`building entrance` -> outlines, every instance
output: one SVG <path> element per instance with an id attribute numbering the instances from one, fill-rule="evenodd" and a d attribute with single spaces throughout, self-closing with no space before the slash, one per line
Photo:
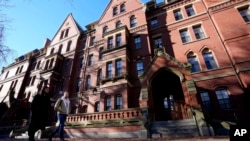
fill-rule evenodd
<path id="1" fill-rule="evenodd" d="M 181 119 L 181 116 L 177 116 L 179 115 L 182 113 L 181 112 L 178 107 L 179 107 L 180 102 L 184 102 L 184 97 L 181 84 L 180 79 L 178 76 L 171 72 L 163 69 L 164 70 L 159 70 L 151 82 L 152 89 L 152 93 L 154 112 L 154 119 L 157 121 L 163 121 L 175 119 Z"/>

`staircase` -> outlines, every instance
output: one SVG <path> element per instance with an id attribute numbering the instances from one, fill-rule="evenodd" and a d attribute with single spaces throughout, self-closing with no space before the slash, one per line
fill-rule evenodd
<path id="1" fill-rule="evenodd" d="M 158 121 L 152 122 L 151 127 L 151 137 L 154 138 L 177 138 L 190 137 L 199 136 L 199 132 L 195 123 L 194 119 L 185 119 L 181 120 L 176 120 L 162 121 Z"/>

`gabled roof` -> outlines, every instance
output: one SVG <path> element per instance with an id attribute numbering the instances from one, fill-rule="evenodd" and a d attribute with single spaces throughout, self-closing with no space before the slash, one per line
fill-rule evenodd
<path id="1" fill-rule="evenodd" d="M 107 12 L 111 6 L 113 2 L 118 1 L 116 0 L 110 0 L 110 1 L 106 7 L 99 20 L 98 19 L 98 23 L 101 22 Z M 140 1 L 142 0 L 134 0 L 137 1 L 139 3 L 144 4 Z M 127 2 L 128 0 L 125 1 Z"/>
<path id="2" fill-rule="evenodd" d="M 73 13 L 69 13 L 67 17 L 65 19 L 61 25 L 58 29 L 56 33 L 52 39 L 51 42 L 53 42 L 53 41 L 58 34 L 60 30 L 61 30 L 63 26 L 68 20 L 72 21 L 74 26 L 78 33 L 82 33 L 80 32 L 84 31 L 82 27 L 77 23 L 72 14 Z"/>

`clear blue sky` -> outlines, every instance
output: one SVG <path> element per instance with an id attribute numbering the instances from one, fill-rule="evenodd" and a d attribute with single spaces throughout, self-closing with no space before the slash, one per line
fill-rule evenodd
<path id="1" fill-rule="evenodd" d="M 86 25 L 99 19 L 101 15 L 104 11 L 110 0 L 11 0 L 8 4 L 12 7 L 2 9 L 0 12 L 6 14 L 6 17 L 11 21 L 6 23 L 7 30 L 5 30 L 4 37 L 4 44 L 15 51 L 14 55 L 9 59 L 8 64 L 3 64 L 5 66 L 13 62 L 13 58 L 14 59 L 37 48 L 37 50 L 41 48 L 46 38 L 52 39 L 54 35 L 68 14 L 72 13 L 76 21 L 77 21 L 84 29 Z M 143 2 L 150 1 L 148 0 L 140 0 Z M 0 66 L 0 71 L 3 66 Z"/>

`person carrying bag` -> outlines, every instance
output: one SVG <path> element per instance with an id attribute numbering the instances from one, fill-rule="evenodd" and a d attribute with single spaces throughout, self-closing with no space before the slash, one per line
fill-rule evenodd
<path id="1" fill-rule="evenodd" d="M 60 141 L 64 141 L 64 127 L 67 116 L 70 112 L 71 106 L 70 107 L 69 93 L 66 91 L 65 91 L 63 96 L 56 101 L 54 108 L 57 112 L 57 116 L 59 121 L 59 125 L 49 136 L 49 141 L 52 141 L 52 137 L 58 132 L 59 132 Z"/>

